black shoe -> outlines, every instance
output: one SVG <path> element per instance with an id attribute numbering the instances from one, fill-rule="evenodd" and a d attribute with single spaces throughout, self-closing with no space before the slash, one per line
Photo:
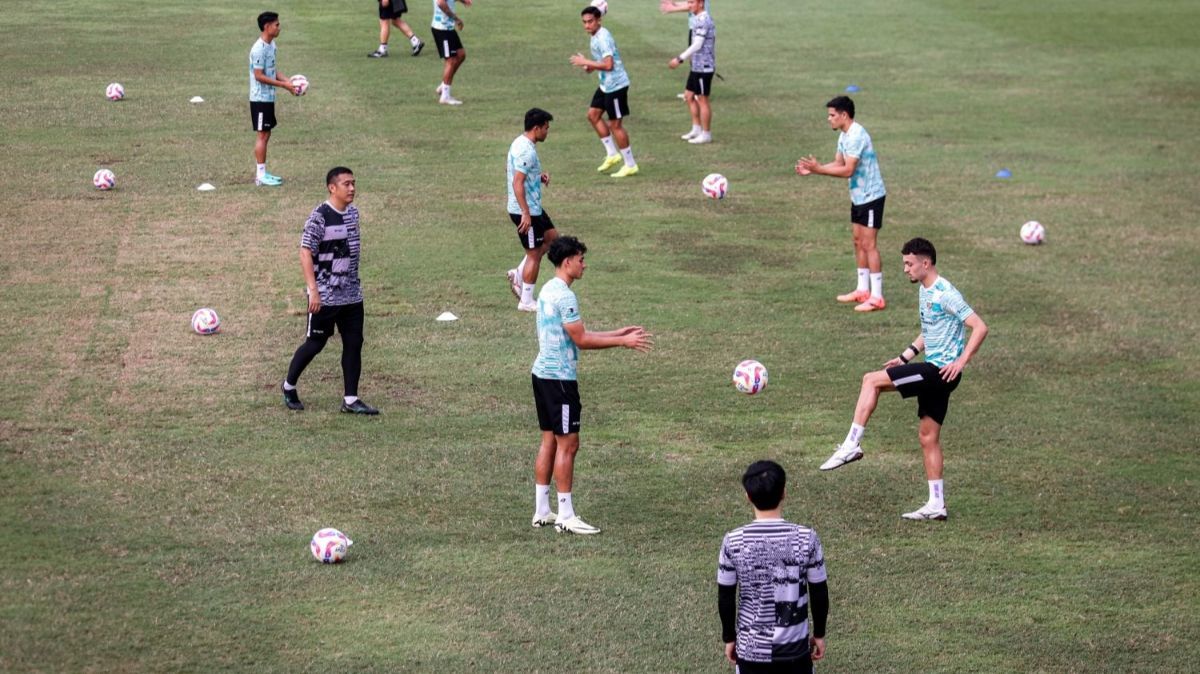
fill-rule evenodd
<path id="1" fill-rule="evenodd" d="M 416 57 L 420 54 L 425 45 L 423 41 L 418 40 L 417 44 L 412 47 L 412 56 Z"/>
<path id="2" fill-rule="evenodd" d="M 389 56 L 389 52 L 378 50 L 378 49 L 368 54 L 368 58 L 384 58 Z"/>
<path id="3" fill-rule="evenodd" d="M 375 415 L 380 414 L 378 410 L 368 405 L 360 399 L 356 399 L 353 403 L 347 404 L 343 402 L 340 410 L 344 413 L 348 413 L 366 415 Z"/>
<path id="4" fill-rule="evenodd" d="M 287 390 L 283 389 L 281 384 L 281 388 L 283 395 L 283 399 L 286 406 L 289 410 L 304 410 L 305 408 L 298 395 L 298 389 Z"/>

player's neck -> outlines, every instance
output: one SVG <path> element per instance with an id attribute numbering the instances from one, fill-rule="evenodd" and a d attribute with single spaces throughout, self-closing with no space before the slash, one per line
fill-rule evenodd
<path id="1" fill-rule="evenodd" d="M 273 37 L 269 35 L 265 32 L 263 32 L 260 37 L 263 42 L 270 45 L 273 41 Z"/>
<path id="2" fill-rule="evenodd" d="M 349 203 L 332 197 L 332 196 L 325 201 L 328 204 L 339 213 L 344 213 L 348 210 Z"/>
<path id="3" fill-rule="evenodd" d="M 754 508 L 755 520 L 782 519 L 782 507 L 778 507 L 770 510 L 759 510 L 758 508 Z"/>
<path id="4" fill-rule="evenodd" d="M 567 273 L 565 269 L 559 268 L 556 272 L 556 277 L 564 282 L 568 287 L 572 285 L 574 279 Z"/>
<path id="5" fill-rule="evenodd" d="M 926 289 L 930 288 L 940 277 L 936 269 L 931 269 L 929 273 L 922 279 L 921 284 Z"/>
<path id="6" fill-rule="evenodd" d="M 538 142 L 536 138 L 536 134 L 535 130 L 530 130 L 523 134 L 531 143 L 535 144 Z"/>

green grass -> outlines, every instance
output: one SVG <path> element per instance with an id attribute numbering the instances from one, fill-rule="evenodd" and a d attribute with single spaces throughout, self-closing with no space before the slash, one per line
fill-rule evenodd
<path id="1" fill-rule="evenodd" d="M 4 262 L 0 263 L 0 533 L 10 545 L 0 576 L 0 671 L 723 671 L 715 606 L 715 559 L 721 534 L 749 517 L 736 478 L 752 459 L 774 457 L 790 469 L 789 517 L 816 526 L 826 546 L 833 606 L 824 671 L 1188 671 L 1200 658 L 1197 425 L 1200 420 L 1200 321 L 1195 320 L 1200 102 L 1199 8 L 1188 2 L 914 0 L 813 3 L 722 0 L 714 9 L 720 35 L 713 146 L 691 147 L 675 139 L 689 124 L 666 61 L 683 46 L 683 16 L 659 16 L 654 2 L 615 1 L 608 20 L 633 78 L 629 127 L 643 175 L 622 184 L 594 173 L 603 152 L 583 117 L 595 82 L 566 65 L 587 43 L 574 5 L 557 0 L 485 0 L 464 11 L 468 59 L 454 87 L 462 109 L 436 106 L 437 55 L 368 60 L 377 28 L 372 8 L 306 0 L 281 5 L 280 70 L 309 76 L 310 94 L 281 101 L 269 161 L 283 188 L 254 189 L 245 89 L 257 7 L 221 0 L 200 6 L 120 0 L 82 18 L 71 5 L 7 2 L 0 57 Z M 586 420 L 575 492 L 579 510 L 606 531 L 588 540 L 528 529 L 536 432 L 527 376 L 537 345 L 528 315 L 516 313 L 502 277 L 520 253 L 503 210 L 503 156 L 528 106 L 557 115 L 541 161 L 555 179 L 544 200 L 560 229 L 588 242 L 589 274 L 576 287 L 589 328 L 641 323 L 658 336 L 654 353 L 585 353 L 580 361 Z M 898 520 L 925 497 L 912 403 L 886 398 L 868 429 L 866 461 L 830 476 L 815 471 L 848 425 L 860 377 L 918 334 L 914 290 L 900 277 L 898 246 L 919 234 L 937 243 L 944 272 L 988 322 L 992 333 L 955 396 L 944 435 L 951 521 L 926 527 Z M 276 389 L 303 329 L 296 247 L 304 216 L 323 198 L 322 175 L 336 163 L 353 167 L 359 180 L 368 318 L 363 397 L 385 411 L 379 419 L 342 418 L 336 342 L 304 375 L 305 413 L 283 411 Z M 862 316 L 830 302 L 852 279 L 845 183 L 791 173 L 798 155 L 833 156 L 822 104 L 849 84 L 879 152 L 890 195 L 884 231 L 886 312 Z M 307 556 L 307 538 L 321 526 L 338 526 L 357 541 L 347 564 L 324 568 Z M 767 364 L 772 387 L 753 399 L 735 394 L 727 374 L 745 356 Z M 192 336 L 187 319 L 197 306 L 215 306 L 225 322 L 219 337 Z M 719 204 L 700 197 L 699 180 L 713 170 L 730 177 L 731 195 Z M 1015 232 L 1029 218 L 1048 225 L 1046 245 L 1022 247 Z M 98 194 L 87 179 L 102 164 L 117 172 L 118 190 Z M 128 99 L 113 105 L 101 96 L 108 81 L 123 82 Z M 418 0 L 409 18 L 424 36 L 430 9 Z M 432 321 L 444 309 L 460 315 L 457 324 Z"/>

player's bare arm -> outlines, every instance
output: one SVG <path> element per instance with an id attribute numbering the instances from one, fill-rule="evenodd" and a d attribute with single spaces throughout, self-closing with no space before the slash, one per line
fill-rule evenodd
<path id="1" fill-rule="evenodd" d="M 587 331 L 581 320 L 571 323 L 565 324 L 564 328 L 575 344 L 581 349 L 601 349 L 617 347 L 625 347 L 641 352 L 650 351 L 653 345 L 653 336 L 642 328 L 637 326 L 631 326 L 614 331 L 602 332 L 591 332 Z"/>
<path id="2" fill-rule="evenodd" d="M 988 328 L 978 314 L 973 314 L 964 321 L 965 326 L 971 331 L 968 341 L 962 355 L 955 361 L 943 367 L 939 371 L 944 381 L 951 381 L 960 375 L 962 371 L 978 350 L 987 335 Z"/>

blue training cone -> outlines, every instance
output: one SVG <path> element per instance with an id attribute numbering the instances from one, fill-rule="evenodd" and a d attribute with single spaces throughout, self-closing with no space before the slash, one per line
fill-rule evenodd
<path id="1" fill-rule="evenodd" d="M 855 93 L 860 91 L 860 87 L 854 84 L 850 84 L 844 89 L 848 93 Z"/>
<path id="2" fill-rule="evenodd" d="M 995 177 L 1002 179 L 1007 179 L 1012 177 L 1012 173 L 1009 169 L 1003 168 L 996 173 Z"/>

